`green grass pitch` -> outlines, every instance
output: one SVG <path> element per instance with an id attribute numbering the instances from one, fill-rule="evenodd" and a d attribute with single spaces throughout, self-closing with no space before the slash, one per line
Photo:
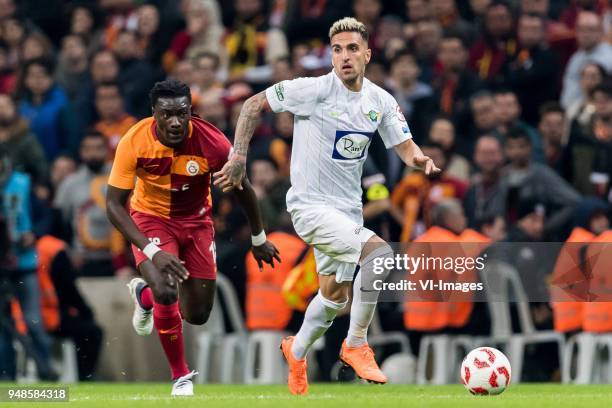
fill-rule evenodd
<path id="1" fill-rule="evenodd" d="M 189 398 L 173 398 L 169 396 L 171 385 L 154 383 L 97 383 L 73 385 L 69 387 L 70 402 L 54 403 L 14 403 L 0 402 L 0 407 L 88 407 L 103 408 L 126 407 L 196 407 L 200 408 L 221 407 L 227 408 L 238 407 L 272 407 L 276 408 L 295 407 L 338 407 L 345 408 L 368 407 L 449 407 L 455 408 L 470 407 L 526 407 L 530 408 L 561 407 L 608 407 L 612 405 L 612 386 L 598 385 L 579 386 L 542 384 L 530 384 L 511 386 L 500 396 L 472 396 L 460 385 L 438 386 L 345 384 L 314 384 L 310 386 L 310 395 L 298 397 L 290 395 L 285 386 L 231 385 L 197 385 L 195 389 L 196 396 Z"/>

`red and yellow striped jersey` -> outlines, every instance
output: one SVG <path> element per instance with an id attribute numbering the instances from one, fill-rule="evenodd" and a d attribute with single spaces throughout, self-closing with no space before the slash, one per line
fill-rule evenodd
<path id="1" fill-rule="evenodd" d="M 221 169 L 226 162 L 231 151 L 231 144 L 222 132 L 206 121 L 193 117 L 190 122 L 188 136 L 180 147 L 173 148 L 165 146 L 157 138 L 155 120 L 150 116 L 132 126 L 118 144 L 108 184 L 121 189 L 135 189 L 130 203 L 133 210 L 166 218 L 191 218 L 210 217 L 211 207 L 210 188 L 211 174 Z"/>

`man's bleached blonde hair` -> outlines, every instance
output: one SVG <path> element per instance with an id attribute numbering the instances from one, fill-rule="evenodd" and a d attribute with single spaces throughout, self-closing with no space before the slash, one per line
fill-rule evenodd
<path id="1" fill-rule="evenodd" d="M 345 17 L 333 23 L 329 31 L 329 36 L 330 40 L 337 34 L 344 32 L 356 32 L 360 34 L 363 40 L 367 42 L 369 38 L 369 34 L 367 29 L 365 25 L 359 21 L 352 17 Z"/>

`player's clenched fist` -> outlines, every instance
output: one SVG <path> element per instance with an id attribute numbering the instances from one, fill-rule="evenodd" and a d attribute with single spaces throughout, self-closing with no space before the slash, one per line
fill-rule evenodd
<path id="1" fill-rule="evenodd" d="M 278 250 L 271 241 L 266 241 L 265 243 L 259 246 L 253 246 L 252 249 L 253 255 L 256 260 L 260 270 L 263 268 L 263 262 L 267 263 L 273 267 L 274 267 L 274 260 L 275 258 L 278 262 L 282 262 Z"/>
<path id="2" fill-rule="evenodd" d="M 158 270 L 171 276 L 176 279 L 179 283 L 185 281 L 189 277 L 189 273 L 180 260 L 174 255 L 168 252 L 162 250 L 158 252 L 153 256 L 152 261 Z"/>

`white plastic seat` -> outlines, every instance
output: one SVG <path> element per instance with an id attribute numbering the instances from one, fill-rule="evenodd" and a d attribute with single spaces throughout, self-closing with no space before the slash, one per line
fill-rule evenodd
<path id="1" fill-rule="evenodd" d="M 511 365 L 513 374 L 513 382 L 517 383 L 521 381 L 522 368 L 524 360 L 524 353 L 527 345 L 543 343 L 556 343 L 558 350 L 558 357 L 561 368 L 563 365 L 563 359 L 565 339 L 563 334 L 551 330 L 537 331 L 534 326 L 529 307 L 528 298 L 518 273 L 514 267 L 504 262 L 498 261 L 491 261 L 481 272 L 481 277 L 486 289 L 487 298 L 492 324 L 492 337 L 483 337 L 476 339 L 477 345 L 493 345 L 505 343 L 505 349 Z M 512 333 L 510 303 L 508 296 L 510 289 L 515 296 L 519 319 L 520 333 Z"/>
<path id="2" fill-rule="evenodd" d="M 280 384 L 286 382 L 287 368 L 281 352 L 279 348 L 281 341 L 288 333 L 281 331 L 272 331 L 263 330 L 251 332 L 248 338 L 246 353 L 245 369 L 246 373 L 246 384 Z"/>
<path id="3" fill-rule="evenodd" d="M 196 370 L 200 373 L 196 378 L 197 383 L 205 383 L 210 381 L 211 366 L 215 355 L 220 356 L 220 364 L 217 371 L 221 382 L 226 383 L 234 382 L 234 370 L 238 366 L 238 372 L 242 373 L 242 363 L 245 357 L 246 333 L 244 322 L 235 290 L 227 277 L 219 273 L 216 280 L 217 298 L 221 297 L 229 318 L 229 323 L 232 333 L 228 335 L 228 329 L 225 325 L 222 306 L 220 300 L 214 303 L 208 322 L 203 326 L 203 330 L 197 337 Z M 237 380 L 242 383 L 244 375 L 240 374 Z"/>
<path id="4" fill-rule="evenodd" d="M 612 335 L 608 334 L 599 334 L 584 332 L 573 336 L 567 341 L 564 350 L 564 363 L 562 369 L 562 381 L 566 383 L 579 384 L 612 383 Z M 601 355 L 606 349 L 608 358 L 605 362 Z M 575 361 L 575 375 L 572 375 L 572 362 Z"/>

